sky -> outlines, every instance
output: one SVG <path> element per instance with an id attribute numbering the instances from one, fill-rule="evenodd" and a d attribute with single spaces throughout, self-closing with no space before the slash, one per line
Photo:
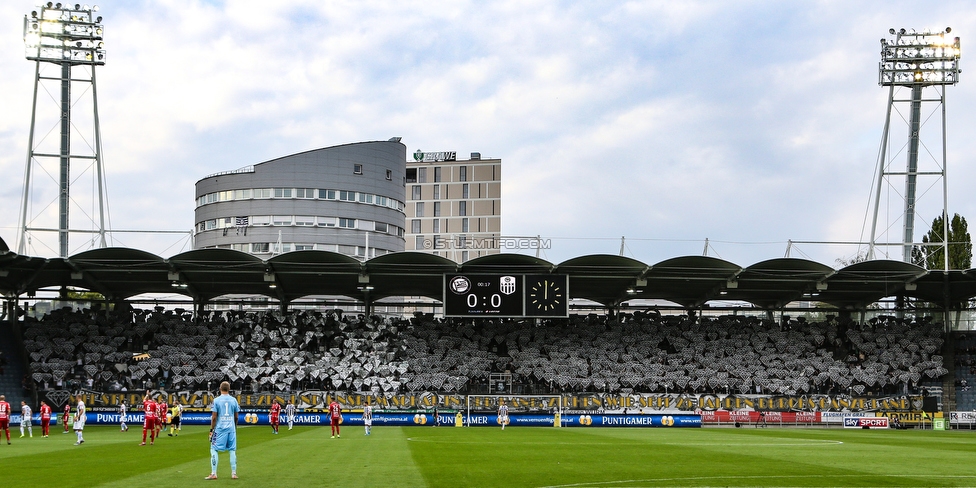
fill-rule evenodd
<path id="1" fill-rule="evenodd" d="M 472 152 L 502 159 L 502 235 L 543 237 L 549 245 L 539 256 L 555 263 L 586 254 L 623 254 L 651 264 L 677 256 L 709 254 L 745 266 L 790 254 L 836 267 L 864 249 L 850 243 L 869 239 L 873 194 L 889 92 L 878 84 L 879 42 L 891 28 L 945 29 L 962 38 L 961 82 L 946 89 L 948 212 L 976 219 L 976 116 L 976 80 L 967 76 L 967 42 L 976 30 L 976 6 L 969 1 L 660 1 L 628 2 L 492 1 L 107 1 L 98 3 L 105 27 L 106 65 L 97 69 L 97 92 L 111 229 L 189 231 L 194 227 L 194 183 L 205 176 L 312 149 L 401 136 L 409 156 L 414 150 Z M 24 57 L 23 19 L 36 5 L 29 1 L 0 2 L 0 236 L 15 251 L 31 116 L 35 64 Z M 118 233 L 109 242 L 169 257 L 191 248 L 186 234 Z M 903 181 L 892 177 L 885 189 L 878 225 L 879 242 L 900 241 Z M 942 163 L 941 105 L 925 103 L 921 170 Z M 39 96 L 35 147 L 57 141 L 56 105 L 57 89 L 44 84 Z M 916 242 L 942 208 L 942 180 L 920 180 Z M 34 169 L 32 214 L 51 216 L 56 169 Z M 906 166 L 906 103 L 892 114 L 892 137 L 888 151 L 893 171 Z M 76 88 L 74 144 L 91 144 L 89 89 Z M 55 235 L 33 237 L 28 255 L 57 256 Z M 72 228 L 91 229 L 96 208 L 82 201 L 72 215 Z M 94 187 L 91 164 L 73 161 L 72 177 L 80 189 Z M 91 239 L 72 235 L 70 254 L 90 249 Z M 883 247 L 878 252 L 901 260 L 899 247 Z M 41 75 L 58 76 L 57 65 L 46 64 Z"/>

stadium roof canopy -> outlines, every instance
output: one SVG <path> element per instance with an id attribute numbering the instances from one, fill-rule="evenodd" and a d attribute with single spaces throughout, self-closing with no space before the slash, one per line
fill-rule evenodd
<path id="1" fill-rule="evenodd" d="M 17 255 L 0 239 L 0 292 L 9 297 L 64 286 L 92 290 L 114 301 L 148 293 L 183 294 L 201 303 L 225 295 L 264 295 L 287 303 L 307 296 L 346 296 L 357 300 L 374 301 L 389 297 L 420 296 L 441 300 L 445 274 L 567 274 L 570 298 L 587 299 L 610 307 L 634 299 L 664 299 L 688 308 L 721 301 L 745 301 L 765 309 L 776 309 L 796 301 L 824 302 L 844 309 L 858 310 L 886 297 L 903 296 L 916 298 L 940 306 L 956 306 L 976 296 L 976 270 L 932 271 L 899 261 L 875 260 L 836 269 L 808 260 L 791 258 L 772 259 L 745 267 L 717 258 L 705 256 L 676 257 L 652 265 L 630 258 L 612 255 L 591 255 L 576 257 L 559 264 L 517 253 L 488 255 L 460 264 L 432 254 L 412 252 L 391 253 L 363 262 L 341 254 L 323 251 L 296 251 L 266 259 L 230 249 L 203 249 L 186 252 L 167 259 L 143 251 L 125 248 L 107 248 L 88 251 L 66 258 L 42 258 Z"/>

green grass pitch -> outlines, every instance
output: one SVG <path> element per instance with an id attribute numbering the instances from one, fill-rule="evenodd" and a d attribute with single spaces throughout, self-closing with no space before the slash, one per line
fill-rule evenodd
<path id="1" fill-rule="evenodd" d="M 21 438 L 13 428 L 12 445 L 0 444 L 0 484 L 17 487 L 66 486 L 244 486 L 279 487 L 296 486 L 493 487 L 813 486 L 976 486 L 976 431 L 947 431 L 846 430 L 839 428 L 741 428 L 666 429 L 656 428 L 523 428 L 374 427 L 372 436 L 364 436 L 362 427 L 344 426 L 341 439 L 330 439 L 328 427 L 298 427 L 275 436 L 267 426 L 241 426 L 238 435 L 238 480 L 231 480 L 227 453 L 221 454 L 217 481 L 202 480 L 209 472 L 209 449 L 206 426 L 188 426 L 179 437 L 161 437 L 154 446 L 138 446 L 142 428 L 123 433 L 114 427 L 87 427 L 84 446 L 74 446 L 74 434 L 62 434 L 59 425 L 48 438 Z"/>

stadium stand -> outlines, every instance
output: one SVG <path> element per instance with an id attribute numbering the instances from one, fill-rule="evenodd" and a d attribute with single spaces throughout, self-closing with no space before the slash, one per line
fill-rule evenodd
<path id="1" fill-rule="evenodd" d="M 103 391 L 161 388 L 173 390 L 211 389 L 220 379 L 229 378 L 237 390 L 272 391 L 312 389 L 383 392 L 428 391 L 485 393 L 491 372 L 511 372 L 521 390 L 515 393 L 553 393 L 574 391 L 801 394 L 805 393 L 902 394 L 915 391 L 922 382 L 944 376 L 942 324 L 929 320 L 912 321 L 882 316 L 862 325 L 849 321 L 807 322 L 801 318 L 778 323 L 745 316 L 700 317 L 670 316 L 648 313 L 579 316 L 549 321 L 436 319 L 420 313 L 409 319 L 343 315 L 342 311 L 245 312 L 241 311 L 207 312 L 198 318 L 183 310 L 157 310 L 93 311 L 56 310 L 39 320 L 28 318 L 24 323 L 24 346 L 29 356 L 31 376 L 37 389 L 88 388 Z M 966 350 L 976 354 L 976 340 Z"/>
<path id="2" fill-rule="evenodd" d="M 955 374 L 955 387 L 957 410 L 976 411 L 976 334 L 969 332 L 954 332 L 955 358 L 954 364 Z"/>
<path id="3" fill-rule="evenodd" d="M 12 405 L 19 405 L 21 401 L 29 401 L 28 389 L 31 385 L 25 380 L 26 369 L 23 363 L 20 348 L 14 339 L 14 335 L 9 322 L 0 321 L 0 390 Z"/>

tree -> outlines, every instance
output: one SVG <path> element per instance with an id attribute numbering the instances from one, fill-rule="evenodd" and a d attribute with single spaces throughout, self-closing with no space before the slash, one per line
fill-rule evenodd
<path id="1" fill-rule="evenodd" d="M 842 268 L 858 263 L 868 261 L 868 251 L 860 251 L 855 255 L 848 258 L 838 258 L 834 261 Z"/>
<path id="2" fill-rule="evenodd" d="M 955 213 L 949 224 L 948 235 L 949 269 L 959 270 L 970 269 L 972 262 L 972 244 L 966 219 Z M 914 263 L 927 269 L 933 269 L 940 270 L 945 268 L 945 249 L 941 244 L 946 242 L 942 237 L 944 230 L 944 218 L 940 216 L 933 220 L 930 231 L 922 237 L 922 242 L 928 244 L 934 243 L 940 245 L 915 247 L 911 257 Z"/>
<path id="3" fill-rule="evenodd" d="M 87 291 L 81 291 L 69 290 L 67 296 L 68 299 L 78 301 L 104 301 L 105 299 L 103 295 L 99 293 L 95 292 Z"/>

